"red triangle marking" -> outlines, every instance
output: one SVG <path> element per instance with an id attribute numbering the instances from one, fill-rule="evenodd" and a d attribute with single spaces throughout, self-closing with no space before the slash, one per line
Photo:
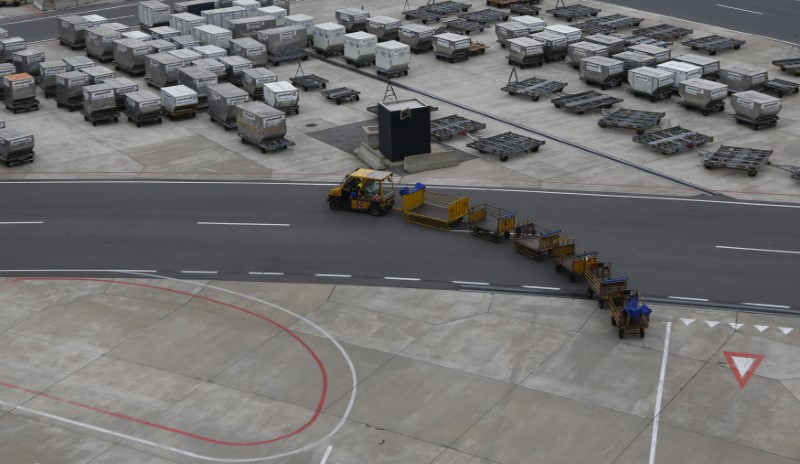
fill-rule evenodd
<path id="1" fill-rule="evenodd" d="M 734 376 L 738 383 L 741 389 L 743 389 L 761 363 L 765 355 L 723 351 L 724 356 L 732 371 Z M 749 365 L 746 372 L 742 373 L 733 358 L 745 358 L 754 360 Z"/>

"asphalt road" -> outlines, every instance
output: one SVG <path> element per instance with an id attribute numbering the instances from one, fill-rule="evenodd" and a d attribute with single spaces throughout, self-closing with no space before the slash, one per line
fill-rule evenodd
<path id="1" fill-rule="evenodd" d="M 114 269 L 147 270 L 182 278 L 332 282 L 375 285 L 407 285 L 440 288 L 458 288 L 456 282 L 475 282 L 514 288 L 525 286 L 556 287 L 563 292 L 585 292 L 584 284 L 570 284 L 566 275 L 555 274 L 552 261 L 535 262 L 516 253 L 510 243 L 493 244 L 464 233 L 445 233 L 403 222 L 398 211 L 379 218 L 347 211 L 331 212 L 323 202 L 328 186 L 293 184 L 80 182 L 76 183 L 24 183 L 0 182 L 4 206 L 0 214 L 0 240 L 5 246 L 1 268 L 8 275 L 28 274 L 22 270 L 53 269 Z M 652 297 L 689 297 L 729 304 L 754 303 L 800 307 L 795 281 L 800 264 L 800 208 L 707 200 L 693 201 L 582 194 L 479 190 L 447 192 L 468 194 L 473 205 L 481 202 L 518 211 L 519 219 L 532 219 L 549 229 L 560 228 L 583 248 L 600 251 L 601 260 L 613 263 L 614 274 L 632 278 L 632 285 Z M 201 225 L 197 222 L 284 224 L 289 226 Z M 719 245 L 795 252 L 783 253 L 719 249 Z M 421 279 L 415 282 L 388 280 L 384 277 Z M 38 222 L 42 224 L 2 224 L 2 222 Z M 339 274 L 353 277 L 328 277 L 315 274 Z M 184 271 L 213 271 L 208 276 Z M 284 275 L 250 274 L 266 272 Z"/>

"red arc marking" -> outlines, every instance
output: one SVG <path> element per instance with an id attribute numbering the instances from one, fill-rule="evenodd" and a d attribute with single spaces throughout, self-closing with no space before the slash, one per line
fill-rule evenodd
<path id="1" fill-rule="evenodd" d="M 722 351 L 732 371 L 734 376 L 738 383 L 741 389 L 743 389 L 761 363 L 765 355 L 735 352 Z M 748 368 L 746 372 L 742 373 L 735 363 L 733 358 L 742 358 L 753 359 L 753 361 Z"/>

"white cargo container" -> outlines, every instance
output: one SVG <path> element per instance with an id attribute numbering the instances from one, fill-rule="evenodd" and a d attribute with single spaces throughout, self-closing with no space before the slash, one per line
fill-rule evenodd
<path id="1" fill-rule="evenodd" d="M 265 68 L 251 68 L 242 70 L 242 87 L 255 99 L 259 99 L 263 100 L 263 85 L 266 83 L 277 82 L 277 75 L 273 72 Z"/>
<path id="2" fill-rule="evenodd" d="M 232 37 L 231 31 L 214 25 L 203 25 L 195 27 L 192 31 L 192 35 L 199 40 L 204 45 L 214 45 L 226 49 L 229 47 L 229 43 Z"/>
<path id="3" fill-rule="evenodd" d="M 146 28 L 151 28 L 169 24 L 171 11 L 169 5 L 155 0 L 150 0 L 148 1 L 140 1 L 138 4 L 138 13 L 139 23 Z"/>
<path id="4" fill-rule="evenodd" d="M 201 15 L 204 19 L 206 24 L 223 28 L 227 28 L 229 20 L 247 18 L 247 10 L 241 7 L 230 7 L 228 8 L 224 8 L 202 11 Z"/>
<path id="5" fill-rule="evenodd" d="M 724 84 L 704 79 L 688 79 L 683 81 L 679 85 L 679 93 L 685 103 L 690 107 L 705 108 L 711 107 L 713 102 L 722 102 L 728 95 L 728 86 Z M 709 111 L 705 110 L 703 114 L 707 115 Z M 724 109 L 723 105 L 720 110 Z"/>
<path id="6" fill-rule="evenodd" d="M 139 31 L 130 31 L 121 33 L 121 38 L 139 40 L 144 42 L 148 41 L 153 40 L 152 35 Z"/>
<path id="7" fill-rule="evenodd" d="M 399 41 L 410 46 L 414 52 L 431 50 L 433 48 L 432 43 L 432 37 L 436 32 L 436 28 L 421 24 L 409 24 L 401 26 L 399 34 Z"/>
<path id="8" fill-rule="evenodd" d="M 100 15 L 94 14 L 89 14 L 91 15 L 86 15 L 82 17 L 91 23 L 89 27 L 93 27 L 106 24 L 108 22 L 107 18 L 104 17 Z"/>
<path id="9" fill-rule="evenodd" d="M 265 83 L 263 86 L 263 90 L 264 100 L 266 104 L 274 108 L 281 109 L 286 109 L 298 106 L 299 100 L 299 90 L 287 81 L 279 81 L 277 82 Z"/>
<path id="10" fill-rule="evenodd" d="M 285 21 L 285 25 L 302 25 L 306 27 L 307 35 L 309 39 L 313 38 L 314 31 L 315 27 L 315 18 L 311 16 L 304 14 L 295 14 L 291 15 L 287 15 Z"/>
<path id="11" fill-rule="evenodd" d="M 544 31 L 561 36 L 565 39 L 567 44 L 573 43 L 581 41 L 582 35 L 582 30 L 570 26 L 562 25 L 552 25 L 544 27 Z"/>
<path id="12" fill-rule="evenodd" d="M 471 38 L 466 36 L 452 33 L 441 33 L 433 36 L 432 41 L 435 53 L 444 56 L 450 57 L 457 56 L 469 53 L 469 49 L 472 43 Z"/>
<path id="13" fill-rule="evenodd" d="M 544 52 L 544 45 L 542 42 L 529 37 L 522 37 L 509 40 L 507 45 L 509 64 L 517 64 L 522 68 L 529 64 L 541 64 L 542 59 Z"/>
<path id="14" fill-rule="evenodd" d="M 326 22 L 314 26 L 313 37 L 313 48 L 328 54 L 340 54 L 344 47 L 345 35 L 345 27 L 336 23 Z"/>
<path id="15" fill-rule="evenodd" d="M 624 51 L 626 46 L 626 41 L 622 38 L 605 34 L 596 34 L 587 36 L 582 40 L 603 45 L 609 48 L 609 54 L 613 56 Z"/>
<path id="16" fill-rule="evenodd" d="M 201 45 L 200 41 L 190 35 L 183 35 L 174 37 L 170 40 L 176 44 L 179 49 L 193 49 L 193 48 Z"/>
<path id="17" fill-rule="evenodd" d="M 657 64 L 663 63 L 669 61 L 671 56 L 671 50 L 667 48 L 646 44 L 640 44 L 627 47 L 626 50 L 640 53 L 651 56 L 655 58 Z"/>
<path id="18" fill-rule="evenodd" d="M 246 18 L 228 20 L 226 27 L 231 30 L 233 39 L 246 37 L 255 38 L 261 30 L 276 28 L 276 22 L 274 18 L 267 16 L 254 16 Z"/>
<path id="19" fill-rule="evenodd" d="M 346 30 L 354 32 L 357 31 L 363 31 L 366 29 L 367 21 L 370 16 L 370 13 L 362 9 L 352 8 L 344 8 L 346 9 L 335 10 L 335 17 L 338 23 L 345 26 Z"/>
<path id="20" fill-rule="evenodd" d="M 154 27 L 149 30 L 152 37 L 157 40 L 169 40 L 173 38 L 181 35 L 181 31 L 177 29 L 167 26 L 160 26 L 158 27 Z"/>
<path id="21" fill-rule="evenodd" d="M 203 58 L 200 54 L 196 52 L 192 49 L 180 49 L 168 52 L 166 52 L 182 60 L 183 64 L 182 66 L 188 66 L 193 62 Z"/>
<path id="22" fill-rule="evenodd" d="M 375 56 L 376 58 L 375 67 L 379 73 L 386 74 L 399 75 L 402 70 L 402 75 L 407 75 L 411 57 L 411 51 L 409 46 L 397 41 L 388 41 L 378 44 L 377 43 Z"/>
<path id="23" fill-rule="evenodd" d="M 148 42 L 152 49 L 152 53 L 163 53 L 177 49 L 177 45 L 175 43 L 168 40 L 156 39 Z"/>
<path id="24" fill-rule="evenodd" d="M 188 13 L 178 13 L 170 16 L 170 27 L 171 27 L 180 31 L 181 35 L 192 35 L 193 28 L 205 24 L 205 20 L 200 16 Z"/>
<path id="25" fill-rule="evenodd" d="M 377 38 L 375 35 L 359 31 L 345 35 L 344 51 L 344 55 L 346 59 L 359 62 L 368 60 L 374 58 L 377 45 Z"/>
<path id="26" fill-rule="evenodd" d="M 675 74 L 667 70 L 647 67 L 640 67 L 628 71 L 628 81 L 635 93 L 646 95 L 650 95 L 654 102 L 655 95 L 662 94 L 667 90 L 673 88 L 675 80 Z"/>
<path id="27" fill-rule="evenodd" d="M 266 7 L 258 8 L 255 13 L 257 15 L 262 15 L 274 17 L 276 21 L 276 25 L 279 27 L 284 26 L 286 23 L 287 12 L 286 9 L 276 6 L 268 6 Z"/>
<path id="28" fill-rule="evenodd" d="M 187 110 L 191 111 L 197 109 L 199 102 L 197 92 L 183 85 L 177 85 L 175 86 L 165 87 L 161 89 L 161 96 L 164 108 L 169 114 L 173 114 Z"/>
<path id="29" fill-rule="evenodd" d="M 673 88 L 677 90 L 681 81 L 689 79 L 702 78 L 702 68 L 688 63 L 673 61 L 669 61 L 657 65 L 657 69 L 661 69 L 675 73 L 675 81 L 673 84 Z"/>
<path id="30" fill-rule="evenodd" d="M 510 17 L 509 20 L 511 21 L 520 23 L 528 27 L 529 33 L 533 33 L 542 32 L 546 26 L 546 21 L 540 18 L 534 16 L 526 15 L 520 15 L 522 16 Z"/>
<path id="31" fill-rule="evenodd" d="M 27 48 L 27 42 L 21 37 L 9 37 L 0 39 L 0 62 L 7 62 L 13 60 L 13 53 Z M 83 44 L 85 44 L 85 30 L 83 31 Z"/>
<path id="32" fill-rule="evenodd" d="M 702 74 L 704 78 L 709 77 L 715 77 L 718 75 L 720 68 L 720 60 L 712 57 L 690 54 L 682 55 L 673 60 L 691 64 L 702 67 Z"/>
<path id="33" fill-rule="evenodd" d="M 497 42 L 501 44 L 501 47 L 506 47 L 508 39 L 511 39 L 526 36 L 530 33 L 528 27 L 518 22 L 511 21 L 509 22 L 495 24 L 495 33 L 497 38 Z"/>
<path id="34" fill-rule="evenodd" d="M 228 55 L 228 51 L 226 49 L 213 45 L 202 45 L 193 49 L 193 51 L 200 54 L 202 58 L 209 58 L 213 59 L 223 57 Z"/>

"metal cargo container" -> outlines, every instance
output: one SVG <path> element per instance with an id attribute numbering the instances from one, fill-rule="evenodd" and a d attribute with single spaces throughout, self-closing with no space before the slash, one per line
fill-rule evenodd
<path id="1" fill-rule="evenodd" d="M 562 25 L 552 25 L 544 27 L 544 32 L 549 32 L 549 33 L 558 35 L 564 38 L 567 44 L 573 43 L 581 41 L 582 37 L 582 30 L 570 26 Z"/>
<path id="2" fill-rule="evenodd" d="M 313 35 L 313 48 L 330 54 L 340 53 L 344 47 L 345 27 L 335 23 L 327 22 L 315 25 Z"/>
<path id="3" fill-rule="evenodd" d="M 199 104 L 200 107 L 207 107 L 207 86 L 219 83 L 217 76 L 207 69 L 201 66 L 179 67 L 179 82 L 183 85 L 197 92 Z"/>
<path id="4" fill-rule="evenodd" d="M 203 45 L 214 45 L 226 49 L 228 48 L 230 39 L 232 38 L 232 34 L 229 30 L 213 25 L 202 25 L 193 28 L 192 33 L 193 36 L 200 40 Z"/>
<path id="5" fill-rule="evenodd" d="M 742 91 L 756 89 L 761 87 L 763 83 L 767 81 L 768 77 L 768 73 L 765 69 L 747 64 L 739 64 L 737 65 L 727 66 L 720 69 L 720 81 L 728 85 L 731 91 Z"/>
<path id="6" fill-rule="evenodd" d="M 15 128 L 4 128 L 0 130 L 0 161 L 4 162 L 8 166 L 24 162 L 33 161 L 34 153 L 34 135 L 26 130 Z"/>
<path id="7" fill-rule="evenodd" d="M 125 110 L 129 117 L 135 120 L 157 119 L 161 115 L 162 107 L 161 97 L 151 92 L 145 90 L 132 92 L 125 94 Z"/>
<path id="8" fill-rule="evenodd" d="M 620 60 L 624 62 L 626 71 L 632 69 L 643 67 L 651 67 L 656 65 L 656 60 L 653 56 L 635 52 L 629 52 L 627 51 L 611 55 L 612 58 Z"/>
<path id="9" fill-rule="evenodd" d="M 79 71 L 88 75 L 89 79 L 88 84 L 93 85 L 101 83 L 108 79 L 112 79 L 116 77 L 116 73 L 108 68 L 101 66 L 95 66 L 91 67 L 83 68 Z"/>
<path id="10" fill-rule="evenodd" d="M 88 85 L 88 75 L 79 71 L 70 71 L 56 75 L 56 100 L 59 107 L 65 105 L 73 110 L 78 104 L 82 105 L 83 95 L 82 90 L 85 85 Z"/>
<path id="11" fill-rule="evenodd" d="M 192 28 L 205 24 L 204 19 L 200 16 L 189 13 L 178 13 L 170 16 L 170 27 L 180 31 L 181 35 L 192 35 Z"/>
<path id="12" fill-rule="evenodd" d="M 145 61 L 146 55 L 151 52 L 151 47 L 149 43 L 140 40 L 132 39 L 118 39 L 114 41 L 114 59 L 115 65 L 131 73 L 144 72 Z"/>
<path id="13" fill-rule="evenodd" d="M 158 26 L 164 25 L 169 23 L 170 11 L 170 6 L 164 3 L 153 0 L 148 1 L 140 1 L 138 4 L 138 16 L 140 24 L 147 28 L 152 28 Z"/>
<path id="14" fill-rule="evenodd" d="M 148 55 L 145 67 L 145 80 L 148 84 L 159 88 L 178 84 L 178 69 L 186 65 L 183 60 L 169 53 L 160 53 Z"/>
<path id="15" fill-rule="evenodd" d="M 87 57 L 83 56 L 72 56 L 70 57 L 63 58 L 63 60 L 66 65 L 68 71 L 75 71 L 89 67 L 95 66 L 95 62 Z"/>
<path id="16" fill-rule="evenodd" d="M 706 56 L 688 54 L 686 55 L 682 55 L 672 60 L 691 64 L 702 68 L 702 77 L 714 77 L 718 75 L 720 67 L 720 63 L 719 59 Z"/>
<path id="17" fill-rule="evenodd" d="M 130 31 L 121 33 L 121 38 L 130 39 L 140 40 L 145 42 L 150 41 L 153 39 L 151 35 L 140 31 Z"/>
<path id="18" fill-rule="evenodd" d="M 510 21 L 512 22 L 501 23 L 495 24 L 495 33 L 498 41 L 503 48 L 506 46 L 509 39 L 526 36 L 530 33 L 528 27 L 518 22 Z"/>
<path id="19" fill-rule="evenodd" d="M 12 63 L 0 63 L 0 83 L 2 77 L 11 75 L 16 74 L 16 70 Z M 4 97 L 3 89 L 1 84 L 0 86 L 0 99 Z M 45 92 L 45 97 L 49 96 Z"/>
<path id="20" fill-rule="evenodd" d="M 673 88 L 677 90 L 680 82 L 688 79 L 701 78 L 702 76 L 702 68 L 688 63 L 673 61 L 670 61 L 656 65 L 658 69 L 663 69 L 671 72 L 675 74 L 675 81 L 673 84 Z"/>
<path id="21" fill-rule="evenodd" d="M 578 66 L 581 59 L 591 56 L 602 56 L 609 57 L 609 52 L 608 47 L 591 42 L 582 41 L 569 44 L 568 43 L 567 52 L 568 59 L 573 66 Z"/>
<path id="22" fill-rule="evenodd" d="M 277 6 L 283 8 L 287 11 L 287 15 L 290 14 L 291 0 L 259 0 L 263 6 Z M 266 1 L 266 5 L 263 4 Z"/>
<path id="23" fill-rule="evenodd" d="M 252 68 L 242 70 L 242 84 L 244 89 L 255 99 L 263 99 L 263 85 L 272 82 L 277 82 L 277 75 L 273 72 L 265 68 Z"/>
<path id="24" fill-rule="evenodd" d="M 180 49 L 168 52 L 166 52 L 182 60 L 184 66 L 189 66 L 193 61 L 201 59 L 201 55 L 193 50 L 187 49 Z"/>
<path id="25" fill-rule="evenodd" d="M 104 25 L 93 27 L 86 30 L 86 48 L 87 54 L 96 58 L 102 61 L 113 59 L 113 41 L 121 38 L 121 33 Z"/>
<path id="26" fill-rule="evenodd" d="M 12 61 L 14 52 L 24 50 L 26 49 L 26 41 L 20 37 L 8 37 L 0 39 L 0 61 L 4 62 L 8 62 Z"/>
<path id="27" fill-rule="evenodd" d="M 264 101 L 270 106 L 274 108 L 290 108 L 298 105 L 299 101 L 299 90 L 286 81 L 277 81 L 279 82 L 266 83 L 263 85 Z"/>
<path id="28" fill-rule="evenodd" d="M 65 44 L 75 48 L 80 48 L 85 45 L 86 35 L 86 30 L 93 24 L 88 20 L 82 16 L 74 15 L 69 15 L 58 18 L 58 33 L 61 44 Z"/>
<path id="29" fill-rule="evenodd" d="M 61 60 L 53 60 L 51 61 L 45 61 L 39 64 L 40 70 L 40 80 L 39 84 L 43 91 L 46 98 L 56 95 L 56 75 L 67 72 L 66 64 Z M 5 75 L 3 74 L 2 65 L 0 65 L 0 76 Z"/>
<path id="30" fill-rule="evenodd" d="M 98 113 L 105 113 L 116 110 L 116 102 L 112 88 L 106 84 L 100 84 L 83 86 L 83 109 L 84 115 L 90 117 Z"/>
<path id="31" fill-rule="evenodd" d="M 125 106 L 125 95 L 129 93 L 138 91 L 138 85 L 129 79 L 124 77 L 117 77 L 119 78 L 106 79 L 103 83 L 110 86 L 113 89 L 117 108 L 122 110 Z"/>
<path id="32" fill-rule="evenodd" d="M 226 128 L 235 127 L 236 119 L 236 113 L 235 109 L 236 105 L 242 104 L 250 101 L 250 96 L 246 91 L 235 86 L 229 83 L 221 83 L 223 84 L 212 85 L 208 87 L 208 103 L 209 107 L 208 111 L 212 119 L 223 124 Z"/>
<path id="33" fill-rule="evenodd" d="M 338 23 L 344 26 L 348 32 L 355 31 L 364 31 L 367 25 L 367 21 L 370 16 L 370 13 L 361 9 L 353 8 L 347 8 L 343 9 L 335 10 L 335 17 Z"/>
<path id="34" fill-rule="evenodd" d="M 90 22 L 90 26 L 88 27 L 93 27 L 106 24 L 108 22 L 107 18 L 103 17 L 104 16 L 93 14 L 89 14 L 91 15 L 85 15 L 82 17 Z"/>
<path id="35" fill-rule="evenodd" d="M 401 21 L 397 19 L 385 16 L 377 16 L 371 17 L 367 20 L 366 28 L 366 32 L 373 34 L 381 41 L 390 40 L 394 40 L 397 38 L 401 24 Z"/>
<path id="36" fill-rule="evenodd" d="M 258 36 L 258 32 L 262 30 L 277 27 L 275 18 L 267 16 L 256 16 L 246 18 L 236 19 L 228 21 L 227 27 L 231 30 L 233 39 L 246 37 L 255 38 Z"/>
<path id="37" fill-rule="evenodd" d="M 193 48 L 201 45 L 200 41 L 190 35 L 183 35 L 171 38 L 170 40 L 177 45 L 178 49 L 193 49 Z"/>
<path id="38" fill-rule="evenodd" d="M 199 106 L 199 101 L 197 92 L 184 85 L 176 85 L 178 86 L 165 87 L 161 89 L 161 96 L 164 108 L 169 114 L 173 114 L 189 110 L 195 110 Z"/>
<path id="39" fill-rule="evenodd" d="M 517 22 L 525 25 L 528 29 L 529 33 L 533 33 L 542 32 L 546 26 L 546 21 L 540 18 L 534 16 L 526 15 L 522 15 L 520 16 L 510 17 L 509 20 L 513 22 Z"/>
<path id="40" fill-rule="evenodd" d="M 454 56 L 468 53 L 472 42 L 469 37 L 452 33 L 445 33 L 441 34 L 433 35 L 432 42 L 435 53 L 445 56 Z"/>
<path id="41" fill-rule="evenodd" d="M 627 51 L 632 51 L 652 56 L 656 59 L 656 64 L 664 63 L 670 60 L 671 55 L 671 51 L 670 49 L 647 44 L 640 44 L 636 45 L 633 45 L 626 48 Z"/>
<path id="42" fill-rule="evenodd" d="M 675 80 L 675 76 L 672 72 L 662 69 L 647 67 L 640 67 L 628 71 L 628 82 L 635 92 L 648 95 L 652 95 L 664 89 L 673 87 Z"/>
<path id="43" fill-rule="evenodd" d="M 234 0 L 231 6 L 245 8 L 247 17 L 256 15 L 256 10 L 261 7 L 260 2 L 256 0 Z"/>
<path id="44" fill-rule="evenodd" d="M 12 58 L 13 63 L 18 73 L 27 73 L 37 78 L 41 72 L 39 67 L 41 62 L 45 61 L 45 52 L 31 49 L 27 49 L 14 52 Z"/>
<path id="45" fill-rule="evenodd" d="M 238 131 L 244 138 L 255 143 L 261 143 L 282 138 L 287 134 L 286 123 L 286 115 L 281 111 L 267 105 L 261 102 L 249 102 L 236 106 L 236 123 Z"/>
<path id="46" fill-rule="evenodd" d="M 287 15 L 285 25 L 302 25 L 306 27 L 307 36 L 310 41 L 313 37 L 315 25 L 315 18 L 311 16 L 304 14 L 296 14 L 292 15 Z"/>
<path id="47" fill-rule="evenodd" d="M 151 53 L 164 53 L 170 51 L 177 50 L 177 45 L 170 41 L 162 39 L 156 39 L 148 42 L 152 48 Z"/>
<path id="48" fill-rule="evenodd" d="M 204 19 L 206 24 L 223 28 L 227 28 L 229 20 L 245 18 L 247 17 L 247 10 L 241 7 L 230 7 L 203 11 L 202 10 L 201 15 Z"/>
<path id="49" fill-rule="evenodd" d="M 588 83 L 596 83 L 602 85 L 616 85 L 623 80 L 625 71 L 623 62 L 619 60 L 611 58 L 598 56 L 584 58 L 580 62 L 580 78 Z M 615 82 L 619 77 L 619 82 Z"/>
<path id="50" fill-rule="evenodd" d="M 191 0 L 189 1 L 178 2 L 173 5 L 174 13 L 187 13 L 195 15 L 200 15 L 202 11 L 214 9 L 218 8 L 220 5 L 220 1 L 216 0 Z"/>
<path id="51" fill-rule="evenodd" d="M 355 32 L 345 35 L 344 54 L 345 58 L 355 61 L 360 61 L 367 60 L 375 56 L 377 41 L 377 37 L 372 34 L 364 32 Z"/>
<path id="52" fill-rule="evenodd" d="M 6 29 L 2 28 L 0 28 L 0 38 L 3 38 L 8 37 L 8 32 Z M 3 128 L 5 123 L 3 121 Z"/>
<path id="53" fill-rule="evenodd" d="M 395 41 L 389 41 L 377 44 L 375 55 L 376 59 L 375 64 L 376 69 L 384 73 L 391 73 L 408 68 L 411 58 L 411 51 L 408 45 Z"/>
<path id="54" fill-rule="evenodd" d="M 192 66 L 200 66 L 208 70 L 217 76 L 218 82 L 222 82 L 226 79 L 227 73 L 226 66 L 221 62 L 216 59 L 199 59 L 192 62 Z"/>
<path id="55" fill-rule="evenodd" d="M 228 56 L 217 59 L 225 66 L 226 74 L 226 80 L 236 85 L 240 85 L 242 80 L 242 71 L 245 69 L 249 69 L 253 67 L 253 63 L 245 57 L 235 56 Z"/>
<path id="56" fill-rule="evenodd" d="M 398 40 L 402 43 L 406 44 L 415 49 L 426 48 L 432 48 L 432 38 L 436 31 L 436 29 L 427 25 L 417 24 L 409 24 L 401 26 Z M 342 36 L 343 38 L 344 30 L 342 26 Z M 315 47 L 317 47 L 316 40 L 316 35 L 315 38 Z M 329 25 L 333 23 L 325 23 Z"/>
<path id="57" fill-rule="evenodd" d="M 521 38 L 510 39 L 508 42 L 507 48 L 509 55 L 509 59 L 518 63 L 525 63 L 534 57 L 541 57 L 544 53 L 544 45 L 541 41 L 528 37 L 519 37 Z"/>
<path id="58" fill-rule="evenodd" d="M 702 108 L 709 107 L 712 102 L 724 100 L 728 94 L 728 86 L 724 84 L 703 79 L 689 79 L 682 81 L 679 85 L 679 93 L 682 98 L 689 106 Z"/>
<path id="59" fill-rule="evenodd" d="M 28 100 L 35 99 L 36 90 L 34 77 L 26 73 L 18 73 L 5 76 L 2 79 L 2 83 L 6 105 L 22 102 Z"/>
<path id="60" fill-rule="evenodd" d="M 181 35 L 181 31 L 175 28 L 168 26 L 160 26 L 149 29 L 149 31 L 152 37 L 155 39 L 169 40 L 173 38 Z"/>
<path id="61" fill-rule="evenodd" d="M 279 54 L 289 52 L 301 51 L 307 44 L 306 30 L 304 26 L 297 25 L 274 28 L 258 32 L 258 41 L 266 45 L 268 54 Z"/>
<path id="62" fill-rule="evenodd" d="M 781 99 L 770 95 L 751 90 L 734 93 L 730 97 L 732 106 L 736 114 L 752 120 L 757 120 L 776 116 L 780 111 L 782 106 Z"/>
<path id="63" fill-rule="evenodd" d="M 229 55 L 226 49 L 217 46 L 211 45 L 204 45 L 202 46 L 196 47 L 192 50 L 200 54 L 202 58 L 207 59 L 215 59 L 223 57 Z"/>
<path id="64" fill-rule="evenodd" d="M 588 35 L 583 40 L 608 47 L 610 55 L 615 55 L 624 51 L 626 46 L 626 42 L 624 39 L 604 34 Z"/>
<path id="65" fill-rule="evenodd" d="M 566 56 L 567 43 L 566 38 L 562 35 L 551 33 L 547 31 L 543 31 L 543 32 L 532 34 L 528 37 L 541 41 L 544 47 L 544 52 L 546 59 L 552 58 L 557 59 L 562 58 Z"/>
<path id="66" fill-rule="evenodd" d="M 133 29 L 129 26 L 116 22 L 109 22 L 105 24 L 103 24 L 103 26 L 118 32 L 120 33 L 125 32 L 132 30 Z"/>
<path id="67" fill-rule="evenodd" d="M 231 40 L 231 44 L 230 51 L 231 55 L 240 56 L 246 58 L 251 61 L 254 67 L 259 67 L 267 64 L 267 53 L 265 45 L 250 37 L 245 37 L 243 38 L 235 39 Z"/>
<path id="68" fill-rule="evenodd" d="M 268 6 L 266 7 L 258 8 L 255 13 L 255 15 L 260 16 L 266 16 L 275 18 L 276 22 L 276 26 L 281 27 L 286 25 L 286 17 L 288 13 L 286 9 L 276 6 Z"/>

